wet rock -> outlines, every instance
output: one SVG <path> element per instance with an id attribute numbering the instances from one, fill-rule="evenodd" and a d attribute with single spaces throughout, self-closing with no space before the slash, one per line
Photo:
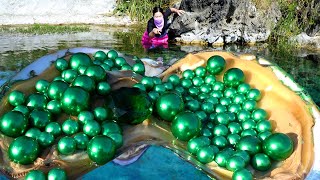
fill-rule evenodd
<path id="1" fill-rule="evenodd" d="M 296 36 L 291 38 L 290 41 L 297 43 L 298 43 L 299 46 L 310 49 L 320 49 L 320 35 L 318 36 L 313 36 L 313 37 L 308 35 L 304 32 Z"/>

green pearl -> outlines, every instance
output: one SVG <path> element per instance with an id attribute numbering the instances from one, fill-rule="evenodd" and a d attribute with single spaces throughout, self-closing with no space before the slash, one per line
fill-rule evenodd
<path id="1" fill-rule="evenodd" d="M 94 59 L 93 64 L 98 65 L 104 64 L 103 63 L 103 61 L 99 60 L 95 60 Z"/>
<path id="2" fill-rule="evenodd" d="M 147 91 L 148 89 L 148 91 L 152 89 L 154 85 L 153 78 L 152 77 L 144 76 L 141 80 L 141 85 L 142 83 L 145 87 Z"/>
<path id="3" fill-rule="evenodd" d="M 252 112 L 252 116 L 253 120 L 258 121 L 262 120 L 267 119 L 267 112 L 265 110 L 261 109 L 257 109 Z"/>
<path id="4" fill-rule="evenodd" d="M 213 135 L 212 130 L 208 128 L 202 128 L 201 133 L 201 135 L 207 137 L 211 138 Z"/>
<path id="5" fill-rule="evenodd" d="M 195 75 L 195 74 L 192 70 L 188 69 L 186 70 L 182 73 L 182 77 L 186 79 L 193 79 Z"/>
<path id="6" fill-rule="evenodd" d="M 236 121 L 236 118 L 235 113 L 231 112 L 225 112 L 227 113 L 229 117 L 229 121 L 232 121 L 230 122 L 235 121 Z"/>
<path id="7" fill-rule="evenodd" d="M 90 77 L 86 75 L 79 75 L 79 77 L 78 75 L 72 83 L 72 86 L 76 87 L 80 87 L 84 89 L 85 91 L 90 92 L 94 90 L 95 88 L 95 81 Z"/>
<path id="8" fill-rule="evenodd" d="M 107 58 L 114 60 L 118 57 L 118 55 L 117 51 L 113 50 L 109 50 L 111 51 L 108 51 L 107 56 Z"/>
<path id="9" fill-rule="evenodd" d="M 89 93 L 79 87 L 69 87 L 63 94 L 61 100 L 61 104 L 62 110 L 68 114 L 74 115 L 78 115 L 81 111 L 86 110 L 89 106 Z"/>
<path id="10" fill-rule="evenodd" d="M 225 88 L 223 83 L 219 81 L 217 81 L 212 85 L 212 89 L 215 91 L 223 91 L 224 89 Z"/>
<path id="11" fill-rule="evenodd" d="M 146 89 L 144 85 L 140 83 L 135 83 L 137 84 L 133 85 L 133 87 L 138 88 L 143 91 L 146 91 Z"/>
<path id="12" fill-rule="evenodd" d="M 197 153 L 197 158 L 200 162 L 205 164 L 208 163 L 212 162 L 214 160 L 215 156 L 219 151 L 219 150 L 216 146 L 210 145 L 212 146 L 201 147 Z"/>
<path id="13" fill-rule="evenodd" d="M 73 139 L 75 138 L 67 137 L 68 136 L 61 138 L 58 143 L 58 150 L 60 154 L 65 155 L 70 155 L 74 153 L 76 148 L 76 141 Z"/>
<path id="14" fill-rule="evenodd" d="M 198 111 L 194 113 L 196 114 L 196 115 L 200 120 L 202 122 L 206 121 L 208 117 L 206 113 L 203 111 Z"/>
<path id="15" fill-rule="evenodd" d="M 119 68 L 117 67 L 113 67 L 109 70 L 112 71 L 119 71 Z"/>
<path id="16" fill-rule="evenodd" d="M 37 94 L 33 94 L 29 95 L 29 96 L 26 101 L 26 105 L 30 110 L 37 109 L 45 109 L 47 104 L 47 99 L 45 95 L 39 94 L 35 93 Z"/>
<path id="17" fill-rule="evenodd" d="M 162 80 L 158 77 L 155 76 L 151 78 L 153 78 L 154 85 L 162 84 Z"/>
<path id="18" fill-rule="evenodd" d="M 113 140 L 115 144 L 117 150 L 119 148 L 123 145 L 123 136 L 121 134 L 115 133 L 109 133 L 107 136 Z"/>
<path id="19" fill-rule="evenodd" d="M 68 67 L 68 63 L 65 59 L 61 58 L 58 58 L 55 62 L 55 66 L 57 70 L 61 72 L 67 69 Z"/>
<path id="20" fill-rule="evenodd" d="M 293 150 L 293 142 L 288 135 L 281 133 L 275 133 L 267 137 L 263 142 L 263 149 L 264 153 L 268 155 L 271 159 L 278 161 L 280 161 L 284 160 L 290 156 L 292 154 Z"/>
<path id="21" fill-rule="evenodd" d="M 237 90 L 233 88 L 229 87 L 230 88 L 226 88 L 224 91 L 224 97 L 231 98 L 235 97 L 234 96 L 237 92 Z"/>
<path id="22" fill-rule="evenodd" d="M 256 126 L 256 128 L 259 133 L 267 131 L 271 131 L 272 129 L 272 127 L 270 121 L 266 120 L 262 120 L 258 122 Z"/>
<path id="23" fill-rule="evenodd" d="M 85 72 L 88 67 L 89 66 L 80 65 L 77 70 L 77 71 L 79 74 L 80 75 L 84 75 Z"/>
<path id="24" fill-rule="evenodd" d="M 73 54 L 70 58 L 69 64 L 70 64 L 71 69 L 77 70 L 79 67 L 80 66 L 90 66 L 92 63 L 91 59 L 87 54 L 83 53 L 77 53 Z"/>
<path id="25" fill-rule="evenodd" d="M 96 120 L 101 122 L 107 119 L 109 114 L 107 109 L 102 107 L 96 107 L 93 111 L 94 116 Z"/>
<path id="26" fill-rule="evenodd" d="M 194 86 L 198 87 L 204 84 L 204 79 L 203 81 L 202 77 L 199 77 L 197 76 L 192 79 Z"/>
<path id="27" fill-rule="evenodd" d="M 228 128 L 224 125 L 220 124 L 216 126 L 215 125 L 213 132 L 214 135 L 219 136 L 226 136 L 228 133 Z"/>
<path id="28" fill-rule="evenodd" d="M 50 83 L 46 80 L 41 79 L 37 81 L 35 85 L 35 89 L 39 92 L 42 93 L 46 93 Z"/>
<path id="29" fill-rule="evenodd" d="M 194 100 L 194 97 L 193 97 L 189 95 L 185 95 L 187 96 L 183 96 L 183 97 L 185 101 L 189 101 Z"/>
<path id="30" fill-rule="evenodd" d="M 55 81 L 63 81 L 64 83 L 64 79 L 60 76 L 56 76 L 53 80 L 52 82 Z"/>
<path id="31" fill-rule="evenodd" d="M 101 125 L 101 134 L 104 135 L 109 136 L 107 135 L 115 133 L 119 134 L 122 134 L 122 131 L 120 127 L 117 123 L 110 121 L 104 121 Z"/>
<path id="32" fill-rule="evenodd" d="M 159 84 L 154 86 L 154 91 L 158 92 L 159 94 L 163 94 L 166 90 L 165 86 L 163 84 Z"/>
<path id="33" fill-rule="evenodd" d="M 247 166 L 250 161 L 250 156 L 247 151 L 242 150 L 238 150 L 232 155 L 234 156 L 238 156 L 242 158 L 243 158 L 244 161 Z"/>
<path id="34" fill-rule="evenodd" d="M 39 145 L 43 147 L 47 147 L 53 144 L 54 140 L 54 136 L 51 134 L 47 132 L 41 132 L 37 140 L 38 140 Z"/>
<path id="35" fill-rule="evenodd" d="M 25 134 L 25 136 L 35 139 L 37 139 L 40 135 L 41 131 L 37 128 L 30 128 Z"/>
<path id="36" fill-rule="evenodd" d="M 222 57 L 218 55 L 213 55 L 215 56 L 212 56 L 208 59 L 206 67 L 207 71 L 211 74 L 216 75 L 220 73 L 224 70 L 226 66 L 226 62 L 223 57 Z"/>
<path id="37" fill-rule="evenodd" d="M 219 102 L 218 98 L 214 97 L 210 97 L 206 99 L 206 102 L 209 102 L 215 105 L 217 105 Z"/>
<path id="38" fill-rule="evenodd" d="M 220 97 L 220 104 L 226 106 L 230 105 L 232 103 L 231 99 L 226 97 L 222 97 L 221 99 Z"/>
<path id="39" fill-rule="evenodd" d="M 218 104 L 217 106 L 216 104 L 215 112 L 218 113 L 223 113 L 227 111 L 227 110 L 226 106 L 224 106 L 220 104 Z"/>
<path id="40" fill-rule="evenodd" d="M 210 145 L 210 139 L 207 137 L 201 136 L 199 137 L 193 138 L 189 140 L 187 145 L 187 149 L 191 154 L 196 155 L 198 151 L 201 147 L 208 146 Z"/>
<path id="41" fill-rule="evenodd" d="M 227 138 L 229 142 L 229 144 L 234 145 L 236 145 L 239 141 L 241 138 L 238 134 L 229 134 L 227 137 Z"/>
<path id="42" fill-rule="evenodd" d="M 85 124 L 84 124 L 83 128 L 83 132 L 87 135 L 91 137 L 93 137 L 99 134 L 101 130 L 100 124 L 96 121 L 92 120 L 93 121 L 89 121 Z"/>
<path id="43" fill-rule="evenodd" d="M 39 146 L 37 142 L 37 141 L 32 138 L 24 136 L 20 136 L 12 141 L 9 146 L 8 152 L 8 156 L 10 160 L 16 163 L 24 165 L 32 164 L 38 156 L 39 152 Z"/>
<path id="44" fill-rule="evenodd" d="M 191 96 L 198 96 L 199 92 L 199 88 L 197 87 L 191 87 L 191 89 L 190 87 L 188 91 Z"/>
<path id="45" fill-rule="evenodd" d="M 13 111 L 17 111 L 22 113 L 23 115 L 27 117 L 29 114 L 29 110 L 26 106 L 22 105 L 20 105 L 16 106 L 13 110 Z"/>
<path id="46" fill-rule="evenodd" d="M 80 123 L 85 124 L 89 121 L 90 121 L 94 120 L 94 116 L 92 112 L 88 111 L 83 111 L 78 114 L 78 118 L 79 122 L 82 122 Z"/>
<path id="47" fill-rule="evenodd" d="M 203 77 L 205 77 L 207 72 L 206 73 L 206 68 L 201 66 L 197 67 L 194 71 L 196 76 Z"/>
<path id="48" fill-rule="evenodd" d="M 116 59 L 115 57 L 115 62 L 116 66 L 121 67 L 126 64 L 127 64 L 126 60 L 122 57 L 117 57 Z"/>
<path id="49" fill-rule="evenodd" d="M 214 75 L 209 74 L 209 75 L 206 76 L 204 80 L 205 83 L 211 85 L 213 85 L 215 83 L 216 79 Z"/>
<path id="50" fill-rule="evenodd" d="M 137 63 L 133 65 L 132 68 L 132 69 L 134 72 L 143 76 L 145 75 L 145 67 L 143 63 Z"/>
<path id="51" fill-rule="evenodd" d="M 233 173 L 232 180 L 252 180 L 253 178 L 251 172 L 249 170 L 242 168 L 244 169 L 239 169 Z"/>
<path id="52" fill-rule="evenodd" d="M 214 124 L 212 122 L 208 122 L 206 125 L 206 127 L 210 129 L 211 131 L 214 127 Z"/>
<path id="53" fill-rule="evenodd" d="M 108 65 L 110 68 L 114 67 L 115 65 L 114 61 L 112 59 L 108 59 L 104 61 L 104 64 Z"/>
<path id="54" fill-rule="evenodd" d="M 184 109 L 184 105 L 183 101 L 181 97 L 175 93 L 166 93 L 162 95 L 161 95 L 157 101 L 156 104 L 156 111 L 157 113 L 160 117 L 161 118 L 167 121 L 172 121 L 178 113 Z"/>
<path id="55" fill-rule="evenodd" d="M 261 150 L 261 142 L 257 137 L 253 136 L 245 136 L 243 137 L 242 137 L 236 146 L 237 150 L 242 150 L 246 151 L 251 155 L 253 155 L 259 153 Z"/>
<path id="56" fill-rule="evenodd" d="M 167 91 L 170 91 L 174 89 L 172 88 L 174 88 L 172 83 L 170 82 L 167 82 L 163 83 L 164 86 Z"/>
<path id="57" fill-rule="evenodd" d="M 235 94 L 233 98 L 233 102 L 236 104 L 242 104 L 246 99 L 245 95 L 241 94 Z"/>
<path id="58" fill-rule="evenodd" d="M 77 134 L 73 137 L 76 143 L 76 148 L 80 150 L 85 150 L 87 147 L 89 140 L 88 136 L 82 132 Z"/>
<path id="59" fill-rule="evenodd" d="M 201 104 L 201 110 L 202 110 L 207 113 L 209 114 L 213 112 L 214 112 L 215 108 L 214 110 L 214 105 L 212 103 L 208 102 L 205 102 Z"/>
<path id="60" fill-rule="evenodd" d="M 207 100 L 210 96 L 210 95 L 206 93 L 202 93 L 198 95 L 198 99 L 201 101 L 205 101 L 205 103 L 208 103 L 213 104 L 210 102 L 204 100 Z"/>
<path id="61" fill-rule="evenodd" d="M 251 117 L 251 113 L 249 111 L 245 110 L 240 110 L 237 115 L 238 120 L 241 121 L 245 121 L 250 119 Z"/>
<path id="62" fill-rule="evenodd" d="M 228 111 L 233 113 L 237 113 L 242 109 L 240 104 L 230 104 L 228 107 Z"/>
<path id="63" fill-rule="evenodd" d="M 255 154 L 252 159 L 251 162 L 252 167 L 257 170 L 261 171 L 265 171 L 269 170 L 271 166 L 271 162 L 268 156 L 262 153 L 257 153 L 259 154 Z"/>
<path id="64" fill-rule="evenodd" d="M 247 98 L 250 99 L 257 101 L 259 101 L 260 100 L 262 95 L 261 96 L 261 92 L 257 89 L 251 89 L 251 91 L 250 89 L 248 93 L 247 91 Z"/>
<path id="65" fill-rule="evenodd" d="M 124 64 L 123 66 L 122 64 L 121 70 L 128 70 L 132 71 L 132 67 L 128 64 Z"/>
<path id="66" fill-rule="evenodd" d="M 45 127 L 45 131 L 51 134 L 56 137 L 60 135 L 62 130 L 60 124 L 56 122 L 51 122 Z"/>
<path id="67" fill-rule="evenodd" d="M 186 89 L 190 88 L 193 84 L 191 80 L 192 79 L 181 79 L 180 83 L 182 87 L 184 87 Z"/>
<path id="68" fill-rule="evenodd" d="M 229 130 L 231 134 L 237 134 L 241 132 L 242 130 L 242 129 L 239 123 L 235 122 L 231 122 L 228 126 Z"/>
<path id="69" fill-rule="evenodd" d="M 209 94 L 213 97 L 220 99 L 222 96 L 223 98 L 223 93 L 220 91 L 214 91 L 216 90 L 213 91 Z"/>
<path id="70" fill-rule="evenodd" d="M 51 113 L 57 115 L 61 113 L 61 106 L 59 101 L 57 100 L 52 100 L 47 103 L 47 107 L 46 109 Z"/>
<path id="71" fill-rule="evenodd" d="M 106 74 L 104 70 L 101 66 L 97 65 L 91 65 L 93 66 L 89 66 L 86 70 L 84 74 L 90 77 L 97 82 L 104 80 L 106 78 Z"/>
<path id="72" fill-rule="evenodd" d="M 178 139 L 182 141 L 187 141 L 196 136 L 200 133 L 201 127 L 201 121 L 194 113 L 186 111 L 185 112 L 181 112 L 175 116 L 175 117 L 172 123 L 171 130 L 173 135 Z"/>
<path id="73" fill-rule="evenodd" d="M 232 149 L 228 148 L 224 149 L 216 154 L 215 158 L 215 162 L 221 167 L 225 167 L 228 159 L 234 154 L 234 151 Z"/>
<path id="74" fill-rule="evenodd" d="M 96 60 L 104 61 L 107 57 L 106 53 L 102 51 L 97 51 L 96 53 L 95 51 L 94 58 Z"/>
<path id="75" fill-rule="evenodd" d="M 149 97 L 154 101 L 156 101 L 160 96 L 160 94 L 158 92 L 154 91 L 150 91 L 148 94 Z"/>
<path id="76" fill-rule="evenodd" d="M 228 69 L 224 74 L 223 78 L 223 82 L 228 86 L 232 87 L 236 87 L 245 81 L 245 76 L 242 70 L 238 68 L 230 68 L 232 69 Z"/>
<path id="77" fill-rule="evenodd" d="M 22 113 L 17 111 L 10 111 L 6 113 L 0 118 L 0 131 L 5 135 L 11 137 L 17 137 L 23 134 L 25 131 L 27 127 L 28 123 L 28 121 Z"/>
<path id="78" fill-rule="evenodd" d="M 47 111 L 34 110 L 30 113 L 29 120 L 31 125 L 40 129 L 46 128 L 44 127 L 51 122 L 51 114 Z"/>
<path id="79" fill-rule="evenodd" d="M 249 99 L 249 100 L 244 101 L 242 105 L 242 107 L 243 109 L 248 111 L 252 111 L 256 109 L 257 105 L 256 101 L 252 100 Z"/>
<path id="80" fill-rule="evenodd" d="M 69 83 L 71 83 L 77 76 L 78 75 L 76 70 L 70 69 L 66 69 L 68 70 L 64 70 L 61 74 L 61 75 L 64 80 L 65 81 Z"/>
<path id="81" fill-rule="evenodd" d="M 243 158 L 239 156 L 232 156 L 227 160 L 226 164 L 226 168 L 231 171 L 235 171 L 239 169 L 245 168 L 246 165 Z"/>
<path id="82" fill-rule="evenodd" d="M 237 92 L 241 94 L 247 94 L 245 93 L 249 92 L 250 88 L 251 89 L 250 85 L 246 83 L 243 83 L 239 85 L 237 89 Z"/>
<path id="83" fill-rule="evenodd" d="M 252 119 L 247 119 L 249 120 L 246 120 L 242 122 L 242 126 L 243 130 L 250 129 L 255 129 L 256 125 L 255 121 L 251 120 Z"/>
<path id="84" fill-rule="evenodd" d="M 111 70 L 111 67 L 108 65 L 103 63 L 99 65 L 104 69 L 105 73 L 106 72 Z M 124 69 L 124 68 L 121 70 L 132 70 L 130 69 L 132 67 L 130 66 L 129 65 L 130 68 L 129 69 Z M 83 73 L 84 75 L 85 70 Z M 128 68 L 127 65 L 126 68 Z M 125 67 L 124 65 L 123 67 Z"/>
<path id="85" fill-rule="evenodd" d="M 77 121 L 71 119 L 67 119 L 67 120 L 63 122 L 62 127 L 62 131 L 67 135 L 72 135 L 78 132 L 79 128 L 79 125 Z"/>
<path id="86" fill-rule="evenodd" d="M 228 144 L 228 140 L 223 136 L 215 136 L 212 140 L 212 144 L 216 146 L 221 149 L 226 147 Z"/>
<path id="87" fill-rule="evenodd" d="M 47 92 L 47 93 L 49 97 L 50 98 L 54 100 L 60 100 L 62 96 L 62 95 L 66 89 L 67 89 L 69 85 L 66 82 L 58 80 L 57 81 L 53 81 L 49 86 Z"/>
<path id="88" fill-rule="evenodd" d="M 262 132 L 258 134 L 259 139 L 262 141 L 263 141 L 268 137 L 273 134 L 269 131 L 264 131 L 266 132 Z"/>
<path id="89" fill-rule="evenodd" d="M 251 129 L 245 129 L 247 130 L 243 130 L 241 133 L 241 137 L 248 136 L 257 136 L 257 132 L 255 130 Z"/>
<path id="90" fill-rule="evenodd" d="M 211 90 L 211 86 L 208 84 L 204 84 L 200 86 L 200 91 L 204 93 L 209 93 Z"/>
<path id="91" fill-rule="evenodd" d="M 65 171 L 63 169 L 59 168 L 55 168 L 51 169 L 48 173 L 48 180 L 67 180 L 67 175 Z"/>
<path id="92" fill-rule="evenodd" d="M 187 108 L 192 111 L 196 111 L 200 109 L 200 105 L 199 101 L 195 100 L 189 100 L 191 101 L 187 101 L 186 105 L 186 109 Z"/>
<path id="93" fill-rule="evenodd" d="M 89 141 L 87 149 L 88 154 L 90 159 L 99 165 L 102 165 L 108 162 L 113 159 L 115 154 L 116 148 L 114 141 L 110 138 L 106 136 L 102 135 L 98 135 L 100 136 L 96 136 Z"/>
<path id="94" fill-rule="evenodd" d="M 170 82 L 175 86 L 179 85 L 180 83 L 180 79 L 178 75 L 174 74 L 173 74 L 169 76 L 167 80 L 169 82 Z"/>
<path id="95" fill-rule="evenodd" d="M 229 115 L 226 113 L 217 113 L 215 117 L 215 122 L 218 124 L 228 125 L 229 123 Z"/>
<path id="96" fill-rule="evenodd" d="M 44 180 L 46 179 L 45 175 L 42 171 L 38 170 L 32 170 L 30 171 L 29 171 L 25 178 L 25 180 Z"/>

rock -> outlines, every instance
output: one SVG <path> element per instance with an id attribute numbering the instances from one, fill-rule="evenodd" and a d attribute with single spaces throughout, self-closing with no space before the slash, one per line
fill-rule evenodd
<path id="1" fill-rule="evenodd" d="M 170 30 L 174 35 L 179 36 L 181 42 L 193 43 L 196 42 L 206 42 L 214 44 L 230 43 L 239 42 L 252 43 L 264 41 L 268 38 L 273 28 L 281 16 L 281 13 L 278 5 L 273 2 L 267 10 L 257 9 L 255 5 L 249 0 L 182 0 L 180 7 L 179 8 L 188 12 L 181 16 L 176 16 L 171 25 Z"/>
<path id="2" fill-rule="evenodd" d="M 308 35 L 304 32 L 296 36 L 291 38 L 289 41 L 297 43 L 299 46 L 310 49 L 320 49 L 320 35 L 318 36 L 314 36 L 312 37 Z"/>

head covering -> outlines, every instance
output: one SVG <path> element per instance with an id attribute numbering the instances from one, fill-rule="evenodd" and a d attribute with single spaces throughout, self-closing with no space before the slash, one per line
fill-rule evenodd
<path id="1" fill-rule="evenodd" d="M 155 18 L 154 19 L 154 23 L 159 30 L 162 31 L 164 24 L 164 20 L 163 16 Z"/>

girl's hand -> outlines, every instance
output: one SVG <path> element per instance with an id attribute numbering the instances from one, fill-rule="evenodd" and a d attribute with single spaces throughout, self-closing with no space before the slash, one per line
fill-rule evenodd
<path id="1" fill-rule="evenodd" d="M 161 31 L 159 29 L 155 28 L 153 30 L 154 35 L 155 34 L 161 34 Z"/>
<path id="2" fill-rule="evenodd" d="M 180 16 L 186 12 L 183 10 L 177 10 L 176 13 Z"/>

